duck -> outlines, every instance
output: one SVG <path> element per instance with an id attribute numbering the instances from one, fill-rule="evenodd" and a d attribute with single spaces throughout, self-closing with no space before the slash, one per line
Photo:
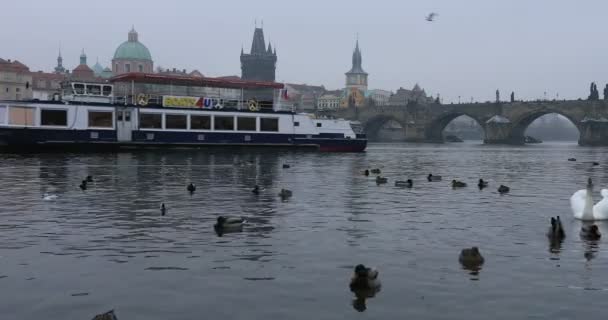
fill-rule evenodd
<path id="1" fill-rule="evenodd" d="M 260 193 L 260 189 L 259 185 L 255 185 L 253 189 L 252 188 L 252 193 L 256 195 L 258 195 Z"/>
<path id="2" fill-rule="evenodd" d="M 592 196 L 594 187 L 592 179 L 588 178 L 586 189 L 579 190 L 574 193 L 570 199 L 571 208 L 573 212 L 574 218 L 585 221 L 608 220 L 608 189 L 601 189 L 602 200 L 595 204 Z"/>
<path id="3" fill-rule="evenodd" d="M 291 167 L 290 166 L 289 164 L 283 164 L 282 167 L 283 169 L 287 169 Z"/>
<path id="4" fill-rule="evenodd" d="M 381 170 L 377 168 L 375 169 L 371 169 L 371 173 L 376 174 L 380 174 L 381 172 Z"/>
<path id="5" fill-rule="evenodd" d="M 43 196 L 43 200 L 48 201 L 52 201 L 57 199 L 58 197 L 57 195 L 45 193 Z"/>
<path id="6" fill-rule="evenodd" d="M 364 172 L 365 177 L 366 176 L 369 176 L 370 174 L 370 172 L 367 168 Z"/>
<path id="7" fill-rule="evenodd" d="M 85 180 L 88 182 L 93 182 L 93 177 L 90 175 L 88 175 Z"/>
<path id="8" fill-rule="evenodd" d="M 192 183 L 190 183 L 187 187 L 187 192 L 188 190 L 191 194 L 192 193 L 196 190 L 196 186 Z"/>
<path id="9" fill-rule="evenodd" d="M 409 179 L 405 181 L 396 181 L 395 184 L 396 187 L 403 187 L 412 188 L 413 186 L 413 181 L 410 179 Z"/>
<path id="10" fill-rule="evenodd" d="M 585 239 L 586 240 L 599 240 L 601 237 L 598 226 L 594 224 L 587 227 L 583 226 L 581 229 L 580 234 L 581 238 Z"/>
<path id="11" fill-rule="evenodd" d="M 566 160 L 573 162 L 577 161 L 576 158 L 569 158 Z"/>
<path id="12" fill-rule="evenodd" d="M 451 183 L 453 188 L 462 188 L 467 186 L 467 184 L 463 182 L 456 180 L 452 180 L 452 182 Z"/>
<path id="13" fill-rule="evenodd" d="M 107 312 L 102 314 L 97 315 L 92 319 L 95 320 L 118 320 L 114 312 L 114 310 L 111 310 Z"/>
<path id="14" fill-rule="evenodd" d="M 388 182 L 388 179 L 384 177 L 378 176 L 376 178 L 376 183 L 379 184 L 384 184 Z"/>
<path id="15" fill-rule="evenodd" d="M 481 266 L 484 262 L 485 261 L 483 257 L 480 253 L 478 247 L 474 247 L 470 248 L 462 249 L 462 250 L 459 257 L 459 262 L 464 266 L 468 268 L 472 268 Z"/>
<path id="16" fill-rule="evenodd" d="M 429 182 L 440 181 L 442 180 L 442 177 L 441 176 L 437 176 L 432 174 L 429 174 L 427 177 L 427 179 Z"/>
<path id="17" fill-rule="evenodd" d="M 551 225 L 547 234 L 547 236 L 551 239 L 559 240 L 563 240 L 565 237 L 565 233 L 559 216 L 556 217 L 558 218 L 551 217 Z"/>
<path id="18" fill-rule="evenodd" d="M 166 203 L 161 203 L 160 210 L 161 212 L 161 216 L 165 216 L 167 210 L 165 204 Z"/>
<path id="19" fill-rule="evenodd" d="M 504 185 L 500 185 L 498 189 L 498 192 L 501 194 L 505 194 L 509 192 L 510 192 L 510 188 Z"/>
<path id="20" fill-rule="evenodd" d="M 488 187 L 488 182 L 484 181 L 483 179 L 479 179 L 478 184 L 479 189 L 484 189 L 482 188 Z"/>
<path id="21" fill-rule="evenodd" d="M 83 180 L 79 186 L 80 189 L 82 190 L 86 190 L 87 188 L 87 181 L 85 180 Z"/>
<path id="22" fill-rule="evenodd" d="M 239 230 L 244 226 L 242 225 L 246 222 L 245 218 L 241 217 L 237 218 L 238 217 L 229 217 L 219 216 L 217 219 L 216 223 L 214 226 L 215 230 L 228 231 L 232 231 Z"/>
<path id="23" fill-rule="evenodd" d="M 598 166 L 601 164 L 598 162 L 592 162 L 592 165 L 594 166 Z"/>
<path id="24" fill-rule="evenodd" d="M 293 192 L 287 189 L 281 189 L 279 195 L 282 199 L 286 199 L 292 197 Z"/>
<path id="25" fill-rule="evenodd" d="M 378 277 L 379 273 L 376 269 L 372 268 L 366 268 L 363 264 L 359 264 L 354 268 L 354 273 L 351 279 L 349 287 L 352 292 L 355 292 L 369 290 L 374 290 L 376 291 L 380 289 L 381 285 L 380 281 Z"/>

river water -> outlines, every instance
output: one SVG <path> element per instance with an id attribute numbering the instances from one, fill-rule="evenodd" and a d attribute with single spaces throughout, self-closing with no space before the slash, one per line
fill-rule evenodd
<path id="1" fill-rule="evenodd" d="M 568 198 L 592 176 L 596 185 L 608 185 L 608 149 L 579 147 L 574 143 L 550 143 L 521 147 L 486 146 L 476 143 L 435 145 L 415 144 L 371 144 L 365 154 L 338 154 L 303 152 L 170 151 L 109 154 L 27 155 L 0 155 L 0 319 L 87 319 L 114 308 L 120 320 L 131 319 L 428 319 L 605 319 L 604 302 L 608 297 L 608 239 L 589 244 L 578 237 L 580 223 L 573 220 Z M 365 312 L 355 310 L 348 286 L 353 267 L 359 263 L 379 268 L 382 290 L 373 298 L 367 299 Z M 242 232 L 217 236 L 212 227 L 218 215 L 246 216 L 248 221 Z M 457 261 L 461 248 L 478 246 L 486 261 L 479 273 L 464 270 Z M 568 236 L 561 246 L 551 245 L 545 235 L 550 216 L 561 215 Z M 362 170 L 379 166 L 390 183 L 378 186 L 373 178 L 362 175 Z M 413 178 L 414 189 L 395 188 L 394 180 Z M 453 177 L 470 183 L 468 188 L 453 190 L 448 183 Z M 294 196 L 285 202 L 276 195 L 281 188 L 292 189 Z M 77 185 L 89 174 L 96 180 L 83 192 Z M 479 192 L 475 185 L 480 176 L 491 183 L 489 188 Z M 425 178 L 428 172 L 445 177 L 443 182 L 428 183 Z M 500 196 L 495 190 L 500 183 L 511 187 L 511 193 Z M 258 197 L 249 191 L 257 183 L 265 189 Z M 185 189 L 191 180 L 198 188 L 192 196 Z M 57 195 L 57 200 L 43 201 L 44 192 Z M 165 202 L 169 213 L 161 217 L 159 204 Z M 608 224 L 599 227 L 608 238 Z"/>

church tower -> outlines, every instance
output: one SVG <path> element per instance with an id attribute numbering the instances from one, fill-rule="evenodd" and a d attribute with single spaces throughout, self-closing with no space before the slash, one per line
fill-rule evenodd
<path id="1" fill-rule="evenodd" d="M 367 91 L 368 85 L 368 74 L 362 68 L 362 57 L 357 38 L 356 46 L 352 56 L 352 66 L 351 70 L 346 73 L 346 87 L 349 92 L 352 89 L 357 89 L 363 92 Z"/>
<path id="2" fill-rule="evenodd" d="M 54 70 L 55 73 L 57 74 L 61 74 L 65 73 L 66 69 L 63 66 L 63 59 L 61 54 L 61 50 L 59 50 L 59 54 L 57 58 L 57 65 Z"/>
<path id="3" fill-rule="evenodd" d="M 248 80 L 269 81 L 274 82 L 275 78 L 277 57 L 276 52 L 276 48 L 273 49 L 269 41 L 268 47 L 266 47 L 263 30 L 264 29 L 256 27 L 254 33 L 250 54 L 246 54 L 242 49 L 240 58 L 242 71 L 241 78 L 244 80 Z"/>

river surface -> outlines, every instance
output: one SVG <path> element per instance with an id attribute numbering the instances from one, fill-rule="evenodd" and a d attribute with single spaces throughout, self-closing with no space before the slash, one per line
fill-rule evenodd
<path id="1" fill-rule="evenodd" d="M 568 200 L 575 190 L 584 188 L 587 177 L 593 177 L 597 186 L 608 186 L 608 149 L 579 147 L 574 143 L 550 143 L 521 147 L 486 146 L 469 142 L 462 144 L 371 144 L 366 153 L 352 154 L 252 151 L 173 151 L 108 154 L 28 155 L 0 155 L 0 319 L 87 319 L 113 308 L 120 319 L 436 319 L 605 319 L 608 296 L 608 225 L 599 224 L 605 238 L 595 244 L 581 240 L 578 234 L 581 224 L 573 219 Z M 359 263 L 378 268 L 383 289 L 356 311 L 348 284 L 354 266 Z M 217 235 L 212 227 L 218 215 L 246 216 L 248 221 L 242 232 Z M 463 269 L 457 261 L 461 248 L 478 246 L 486 261 L 479 273 Z M 546 236 L 550 216 L 561 215 L 568 236 L 562 244 L 550 244 Z M 378 186 L 373 176 L 364 177 L 362 170 L 378 167 L 390 183 Z M 414 179 L 414 189 L 394 188 L 395 179 Z M 448 183 L 453 178 L 470 183 L 468 188 L 453 190 Z M 293 191 L 293 198 L 283 201 L 276 195 L 282 187 Z M 88 174 L 95 178 L 85 192 L 77 187 Z M 443 182 L 428 183 L 425 178 L 428 173 L 444 176 Z M 509 195 L 499 195 L 496 190 L 501 183 L 512 187 Z M 482 176 L 491 186 L 480 192 L 475 183 Z M 258 197 L 249 192 L 256 183 L 265 189 Z M 198 186 L 193 196 L 185 190 L 190 181 Z M 42 200 L 45 192 L 59 196 L 55 201 Z M 169 212 L 161 217 L 159 207 L 163 201 Z"/>

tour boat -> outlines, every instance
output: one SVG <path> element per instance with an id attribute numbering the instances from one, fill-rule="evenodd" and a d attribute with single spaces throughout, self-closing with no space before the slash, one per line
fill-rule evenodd
<path id="1" fill-rule="evenodd" d="M 243 81 L 239 79 L 211 78 L 154 74 L 130 73 L 117 76 L 106 82 L 66 82 L 60 95 L 56 94 L 51 101 L 0 101 L 0 146 L 4 149 L 31 150 L 75 148 L 82 149 L 90 148 L 94 150 L 124 148 L 234 146 L 310 148 L 315 150 L 333 152 L 360 152 L 366 150 L 367 140 L 359 125 L 343 119 L 323 118 L 308 114 L 297 113 L 291 108 L 282 105 L 281 100 L 285 93 L 281 83 Z"/>

